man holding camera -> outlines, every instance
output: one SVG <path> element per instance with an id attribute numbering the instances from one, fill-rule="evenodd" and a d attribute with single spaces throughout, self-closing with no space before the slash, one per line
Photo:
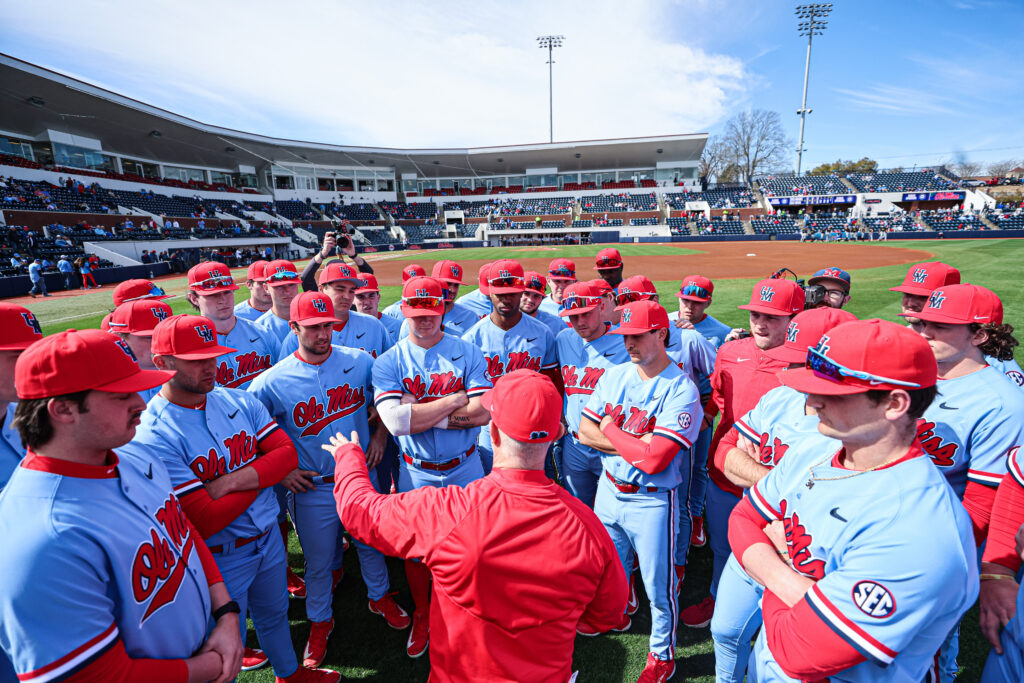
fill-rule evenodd
<path id="1" fill-rule="evenodd" d="M 354 243 L 349 235 L 343 233 L 338 237 L 334 231 L 328 231 L 325 235 L 322 248 L 305 267 L 301 274 L 302 291 L 318 291 L 318 284 L 316 278 L 316 271 L 325 263 L 330 264 L 336 262 L 344 263 L 344 257 L 350 258 L 360 273 L 374 273 L 372 267 L 360 256 L 356 254 Z M 326 261 L 333 255 L 337 255 L 343 258 Z"/>
<path id="2" fill-rule="evenodd" d="M 808 293 L 816 298 L 817 294 L 814 290 L 820 287 L 823 292 L 823 298 L 819 301 L 815 301 L 813 307 L 827 306 L 833 308 L 841 309 L 850 301 L 851 277 L 848 272 L 837 267 L 826 267 L 815 272 L 813 276 L 808 280 L 809 289 Z M 809 304 L 812 296 L 808 296 Z"/>

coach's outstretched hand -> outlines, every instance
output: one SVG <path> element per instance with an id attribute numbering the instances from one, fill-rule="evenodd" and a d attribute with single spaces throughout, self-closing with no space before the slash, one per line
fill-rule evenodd
<path id="1" fill-rule="evenodd" d="M 351 444 L 361 448 L 357 431 L 352 431 L 349 439 L 346 439 L 340 431 L 330 438 L 330 444 L 322 444 L 321 448 L 329 453 L 337 460 L 338 458 L 338 451 L 344 446 Z"/>

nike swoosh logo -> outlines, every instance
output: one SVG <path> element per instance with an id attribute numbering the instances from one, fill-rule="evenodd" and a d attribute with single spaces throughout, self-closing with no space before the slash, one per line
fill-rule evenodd
<path id="1" fill-rule="evenodd" d="M 536 337 L 532 338 L 527 338 L 526 341 L 527 343 L 531 343 L 535 341 L 538 338 Z"/>
<path id="2" fill-rule="evenodd" d="M 347 374 L 348 373 L 352 370 L 354 366 L 344 370 L 343 373 Z"/>
<path id="3" fill-rule="evenodd" d="M 361 339 L 364 335 L 365 337 L 365 332 L 360 334 L 355 335 L 356 340 L 357 339 Z"/>
<path id="4" fill-rule="evenodd" d="M 236 409 L 234 412 L 228 415 L 229 419 L 234 419 L 237 414 L 238 414 L 239 410 L 240 409 Z"/>
<path id="5" fill-rule="evenodd" d="M 461 356 L 454 357 L 450 360 L 454 361 L 452 362 L 457 361 L 463 357 L 463 355 L 459 355 Z"/>
<path id="6" fill-rule="evenodd" d="M 747 358 L 738 358 L 737 357 L 736 362 L 743 362 L 751 359 Z"/>
<path id="7" fill-rule="evenodd" d="M 834 518 L 845 523 L 849 521 L 838 513 L 839 507 L 835 507 L 830 510 L 830 515 Z"/>
<path id="8" fill-rule="evenodd" d="M 148 469 L 148 470 L 145 474 L 146 478 L 152 480 L 153 476 L 152 465 L 150 462 Z"/>
<path id="9" fill-rule="evenodd" d="M 616 354 L 612 353 L 604 353 L 603 356 L 607 358 L 613 357 Z"/>
<path id="10" fill-rule="evenodd" d="M 256 338 L 250 338 L 249 341 L 251 342 L 255 342 L 259 340 L 260 338 L 258 337 Z"/>
<path id="11" fill-rule="evenodd" d="M 989 318 L 989 316 L 984 316 L 975 315 L 974 318 L 976 320 L 985 320 Z"/>
<path id="12" fill-rule="evenodd" d="M 942 402 L 938 405 L 941 409 L 950 410 L 958 410 L 959 408 L 954 406 L 950 406 L 945 403 L 947 402 Z"/>

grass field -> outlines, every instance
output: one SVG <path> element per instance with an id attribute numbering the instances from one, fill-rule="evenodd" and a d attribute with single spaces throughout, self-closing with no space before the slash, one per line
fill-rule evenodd
<path id="1" fill-rule="evenodd" d="M 407 632 L 390 631 L 380 618 L 369 613 L 355 552 L 348 552 L 345 561 L 346 576 L 335 597 L 334 609 L 336 624 L 324 665 L 342 671 L 346 679 L 374 681 L 425 681 L 430 667 L 426 657 L 412 661 L 403 652 Z M 1024 307 L 1024 292 L 1019 284 L 1020 265 L 1024 252 L 1024 242 L 1017 240 L 905 241 L 879 245 L 882 249 L 918 248 L 934 253 L 935 258 L 958 266 L 966 281 L 992 288 L 1003 298 L 1007 322 L 1016 324 Z M 628 633 L 576 640 L 575 661 L 582 682 L 634 682 L 646 659 L 650 620 L 645 597 L 641 595 L 641 607 Z M 887 289 L 902 282 L 906 265 L 853 270 L 853 297 L 847 309 L 860 317 L 879 317 L 897 321 L 899 295 Z M 110 307 L 110 287 L 78 297 L 37 302 L 30 306 L 41 320 L 45 334 L 72 327 L 96 327 Z M 694 630 L 679 626 L 678 669 L 674 681 L 713 682 L 713 649 L 708 629 Z M 745 313 L 735 307 L 747 301 L 753 279 L 717 279 L 711 314 L 729 325 L 745 325 Z M 965 617 L 961 633 L 961 681 L 978 682 L 989 647 L 978 631 L 976 607 Z M 445 252 L 445 257 L 494 260 L 500 254 L 513 258 L 566 256 L 581 259 L 595 255 L 599 245 L 546 250 L 484 249 Z M 707 595 L 712 560 L 709 547 L 692 550 L 680 606 L 688 606 Z M 671 254 L 683 257 L 693 251 L 650 245 L 620 245 L 629 273 L 643 272 L 634 259 L 647 254 Z M 293 600 L 289 609 L 296 652 L 301 653 L 309 630 L 302 602 Z M 412 608 L 400 561 L 391 561 L 391 580 L 399 602 L 408 608 Z M 679 280 L 655 282 L 663 302 L 673 307 Z M 274 675 L 266 669 L 240 675 L 239 681 L 271 683 Z M 184 278 L 160 283 L 171 293 L 184 294 Z M 399 298 L 399 287 L 383 287 L 383 305 Z M 183 296 L 168 300 L 176 313 L 191 310 Z M 291 565 L 301 567 L 299 549 L 293 536 L 290 545 Z M 433 261 L 439 254 L 409 252 L 409 260 Z M 686 258 L 680 258 L 680 278 L 687 273 Z M 248 296 L 243 288 L 237 295 L 238 301 Z M 467 272 L 475 274 L 475 267 L 467 263 Z M 244 280 L 244 269 L 235 272 Z M 250 644 L 256 642 L 250 630 Z M 1018 361 L 1024 360 L 1019 348 Z"/>

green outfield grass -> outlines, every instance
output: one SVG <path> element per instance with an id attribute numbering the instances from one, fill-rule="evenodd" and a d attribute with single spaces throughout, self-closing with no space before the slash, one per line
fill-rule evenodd
<path id="1" fill-rule="evenodd" d="M 698 253 L 698 250 L 657 244 L 591 244 L 593 245 L 537 247 L 505 247 L 501 248 L 487 247 L 454 250 L 446 252 L 448 258 L 460 260 L 494 260 L 499 251 L 504 258 L 538 258 L 547 259 L 561 257 L 576 259 L 593 259 L 601 249 L 613 246 L 618 249 L 624 258 L 649 255 L 684 255 Z M 438 261 L 438 252 L 421 252 L 411 250 L 403 253 L 409 255 L 402 258 L 406 261 Z"/>
<path id="2" fill-rule="evenodd" d="M 346 574 L 334 602 L 336 626 L 324 665 L 342 671 L 346 679 L 374 681 L 425 681 L 430 667 L 426 657 L 412 661 L 403 652 L 407 633 L 389 630 L 381 618 L 369 613 L 355 552 L 350 550 L 345 559 Z M 880 245 L 880 249 L 918 248 L 934 253 L 935 258 L 958 266 L 965 280 L 988 287 L 1002 295 L 1008 323 L 1017 323 L 1024 306 L 1024 292 L 1018 284 L 1019 265 L 1024 257 L 1024 241 L 1007 239 L 902 241 Z M 576 639 L 575 666 L 581 671 L 580 681 L 618 683 L 635 681 L 645 661 L 651 619 L 645 597 L 641 595 L 641 607 L 628 633 Z M 899 295 L 887 289 L 903 281 L 906 265 L 853 270 L 853 298 L 847 309 L 860 317 L 879 317 L 898 321 Z M 96 327 L 110 307 L 111 287 L 79 297 L 34 302 L 30 307 L 39 317 L 47 334 L 71 327 Z M 709 629 L 694 630 L 680 625 L 676 681 L 713 682 L 713 650 Z M 733 327 L 745 325 L 746 314 L 735 307 L 747 301 L 754 279 L 717 279 L 711 314 Z M 961 633 L 961 681 L 978 682 L 989 647 L 979 632 L 976 607 L 965 617 Z M 514 258 L 567 256 L 580 259 L 597 254 L 600 244 L 551 250 L 483 249 L 446 252 L 442 255 L 468 260 L 497 258 L 499 254 Z M 693 550 L 680 603 L 681 608 L 697 602 L 707 594 L 711 569 L 711 553 L 707 547 Z M 302 601 L 291 600 L 290 614 L 295 651 L 301 656 L 309 629 Z M 683 256 L 693 251 L 655 245 L 618 245 L 625 257 L 671 253 Z M 400 604 L 411 610 L 412 605 L 400 561 L 390 561 L 392 584 Z M 678 281 L 655 282 L 663 302 L 673 309 Z M 269 669 L 241 674 L 238 680 L 247 683 L 272 683 L 273 675 Z M 186 287 L 183 277 L 161 283 L 167 291 L 181 295 Z M 293 534 L 289 548 L 292 567 L 302 567 L 301 553 Z M 399 298 L 400 287 L 382 287 L 382 306 Z M 175 312 L 191 311 L 183 295 L 168 300 Z M 407 260 L 434 261 L 443 254 L 410 252 Z M 236 294 L 239 301 L 248 296 L 244 287 Z M 680 276 L 687 270 L 684 258 L 680 262 Z M 837 264 L 841 265 L 841 245 L 837 245 Z M 235 276 L 244 279 L 244 269 L 237 269 Z M 636 271 L 627 259 L 627 274 Z M 257 645 L 250 629 L 250 645 Z M 1024 360 L 1018 348 L 1018 360 Z"/>

